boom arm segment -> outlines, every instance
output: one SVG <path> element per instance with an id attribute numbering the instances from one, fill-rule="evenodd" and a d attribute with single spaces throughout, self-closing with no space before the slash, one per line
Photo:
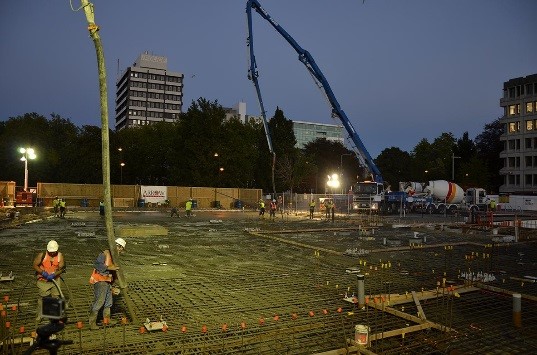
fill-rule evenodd
<path id="1" fill-rule="evenodd" d="M 251 6 L 252 6 L 250 1 L 248 1 L 246 11 L 247 14 L 248 30 L 247 46 L 249 47 L 249 57 L 250 63 L 248 71 L 248 79 L 252 81 L 255 87 L 259 104 L 268 146 L 269 150 L 272 155 L 272 179 L 273 193 L 276 194 L 275 181 L 275 169 L 276 155 L 272 143 L 270 131 L 267 120 L 258 80 L 258 74 L 253 45 L 252 19 Z"/>
<path id="2" fill-rule="evenodd" d="M 267 141 L 270 141 L 270 136 L 266 122 L 259 86 L 257 82 L 258 74 L 253 51 L 252 17 L 251 12 L 252 8 L 259 13 L 261 17 L 268 21 L 273 27 L 293 48 L 299 55 L 299 59 L 306 67 L 314 79 L 317 85 L 323 92 L 326 96 L 332 108 L 332 116 L 339 118 L 353 142 L 355 146 L 355 152 L 358 158 L 361 162 L 370 172 L 373 176 L 376 182 L 383 183 L 383 179 L 379 169 L 374 162 L 344 111 L 341 108 L 328 82 L 311 55 L 308 51 L 303 49 L 269 14 L 263 9 L 257 0 L 248 0 L 246 8 L 249 35 L 248 40 L 250 59 L 249 78 L 254 82 L 262 112 L 267 136 Z M 272 144 L 269 143 L 269 149 Z"/>

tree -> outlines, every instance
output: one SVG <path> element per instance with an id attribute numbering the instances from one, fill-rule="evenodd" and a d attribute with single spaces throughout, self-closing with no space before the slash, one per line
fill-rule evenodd
<path id="1" fill-rule="evenodd" d="M 390 185 L 392 190 L 397 190 L 398 183 L 402 181 L 413 181 L 413 174 L 412 176 L 414 162 L 410 154 L 401 150 L 400 148 L 392 147 L 383 150 L 375 160 L 375 162 L 382 174 L 384 181 Z"/>
<path id="2" fill-rule="evenodd" d="M 484 126 L 484 131 L 476 137 L 475 141 L 478 158 L 486 164 L 486 171 L 487 181 L 484 187 L 489 191 L 499 191 L 499 187 L 503 183 L 503 179 L 499 172 L 503 165 L 500 155 L 503 149 L 503 143 L 500 139 L 501 135 L 506 131 L 504 125 L 499 118 Z"/>

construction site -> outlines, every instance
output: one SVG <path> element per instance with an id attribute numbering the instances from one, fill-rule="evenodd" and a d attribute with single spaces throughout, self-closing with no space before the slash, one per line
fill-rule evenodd
<path id="1" fill-rule="evenodd" d="M 35 330 L 47 328 L 47 318 L 37 325 L 37 291 L 32 263 L 34 257 L 54 238 L 68 265 L 60 284 L 67 306 L 65 327 L 44 341 L 52 343 L 61 340 L 69 343 L 53 350 L 63 354 L 447 354 L 528 354 L 537 352 L 537 239 L 534 230 L 507 223 L 492 226 L 467 224 L 462 217 L 428 215 L 381 217 L 369 215 L 337 214 L 333 222 L 317 212 L 311 220 L 305 211 L 260 218 L 257 211 L 199 210 L 189 219 L 183 215 L 171 218 L 167 210 L 114 212 L 114 231 L 127 241 L 126 251 L 118 262 L 129 284 L 114 300 L 111 317 L 117 324 L 100 324 L 100 330 L 90 330 L 87 322 L 94 291 L 88 281 L 96 256 L 108 246 L 104 221 L 97 210 L 69 211 L 64 218 L 57 218 L 45 210 L 29 208 L 10 220 L 4 220 L 0 232 L 1 250 L 1 354 L 27 354 L 38 337 Z M 50 353 L 42 348 L 32 353 Z"/>

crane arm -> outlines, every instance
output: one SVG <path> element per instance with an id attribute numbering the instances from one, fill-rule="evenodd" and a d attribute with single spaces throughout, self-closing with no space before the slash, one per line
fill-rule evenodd
<path id="1" fill-rule="evenodd" d="M 303 63 L 314 79 L 317 85 L 325 95 L 332 109 L 332 116 L 339 118 L 355 146 L 354 150 L 362 165 L 368 169 L 373 176 L 375 181 L 379 183 L 383 183 L 383 178 L 379 170 L 350 121 L 337 100 L 328 82 L 313 58 L 309 52 L 301 47 L 293 38 L 290 34 L 285 31 L 262 7 L 258 0 L 248 0 L 246 10 L 248 21 L 248 29 L 249 33 L 248 42 L 250 58 L 249 78 L 253 81 L 255 85 L 263 116 L 265 126 L 266 122 L 259 86 L 257 82 L 258 73 L 253 50 L 252 19 L 252 9 L 259 13 L 261 17 L 268 21 L 272 26 L 293 48 L 298 54 L 299 61 Z M 270 141 L 270 134 L 266 125 L 267 140 Z"/>

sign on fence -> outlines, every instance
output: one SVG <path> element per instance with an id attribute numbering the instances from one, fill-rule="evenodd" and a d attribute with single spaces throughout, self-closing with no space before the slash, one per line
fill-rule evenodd
<path id="1" fill-rule="evenodd" d="M 167 186 L 141 186 L 141 198 L 145 200 L 146 203 L 164 203 L 167 199 Z"/>

